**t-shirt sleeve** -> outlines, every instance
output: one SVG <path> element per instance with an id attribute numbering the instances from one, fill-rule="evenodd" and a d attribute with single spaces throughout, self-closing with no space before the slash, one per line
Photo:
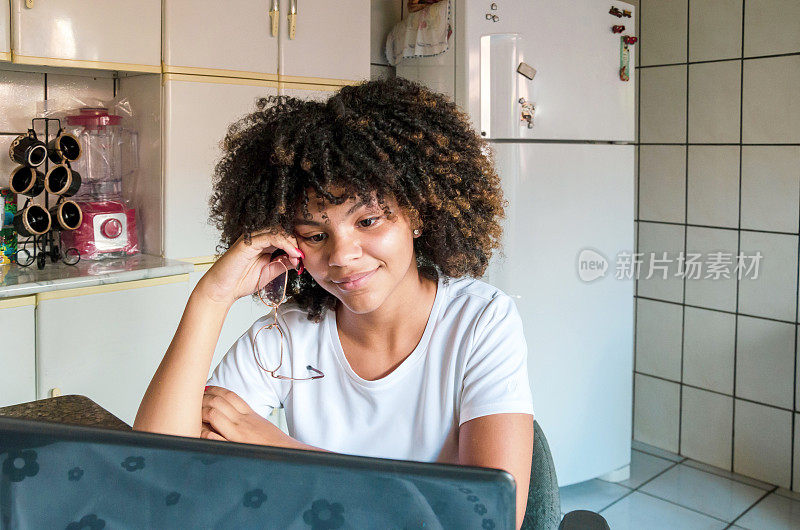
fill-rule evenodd
<path id="1" fill-rule="evenodd" d="M 464 374 L 459 419 L 459 425 L 474 418 L 499 413 L 524 413 L 533 415 L 532 395 L 528 375 L 528 351 L 521 318 L 513 299 L 504 294 L 498 294 L 489 302 L 477 321 L 472 345 Z"/>
<path id="2" fill-rule="evenodd" d="M 272 322 L 272 317 L 268 316 L 260 319 L 233 344 L 213 372 L 206 384 L 225 388 L 237 394 L 257 413 L 263 417 L 269 416 L 274 408 L 281 406 L 283 393 L 281 381 L 259 367 L 254 355 L 253 340 L 257 337 L 257 348 L 261 365 L 269 369 L 277 369 L 281 354 L 280 336 L 277 330 L 265 329 L 259 333 L 264 326 Z M 283 358 L 284 368 L 289 361 L 288 341 L 283 341 Z"/>

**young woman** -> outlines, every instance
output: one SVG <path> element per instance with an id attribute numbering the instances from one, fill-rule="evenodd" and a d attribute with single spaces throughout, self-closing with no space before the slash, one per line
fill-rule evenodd
<path id="1" fill-rule="evenodd" d="M 187 436 L 400 459 L 461 464 L 506 469 L 517 483 L 517 527 L 521 525 L 527 501 L 533 443 L 533 412 L 522 323 L 512 298 L 481 280 L 493 251 L 500 243 L 504 199 L 488 146 L 471 128 L 467 117 L 448 99 L 409 81 L 398 78 L 345 87 L 324 103 L 282 97 L 259 100 L 257 111 L 231 126 L 224 142 L 224 155 L 217 167 L 210 212 L 222 233 L 223 253 L 194 289 L 173 340 L 146 393 L 135 420 L 134 429 Z M 286 300 L 276 312 L 258 320 L 230 349 L 207 382 L 206 378 L 225 315 L 236 299 L 257 293 L 288 268 Z M 265 419 L 276 406 L 285 408 L 289 436 Z"/>

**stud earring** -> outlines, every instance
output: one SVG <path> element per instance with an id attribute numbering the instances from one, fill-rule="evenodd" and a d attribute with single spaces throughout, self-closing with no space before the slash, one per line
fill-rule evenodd
<path id="1" fill-rule="evenodd" d="M 413 232 L 414 235 L 416 236 L 420 235 L 420 230 L 418 229 L 414 229 Z"/>

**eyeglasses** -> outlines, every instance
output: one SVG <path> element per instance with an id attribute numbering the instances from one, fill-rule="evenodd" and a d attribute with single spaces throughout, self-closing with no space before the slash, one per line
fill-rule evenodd
<path id="1" fill-rule="evenodd" d="M 252 340 L 253 349 L 255 360 L 258 366 L 273 377 L 278 379 L 299 381 L 324 378 L 324 374 L 319 370 L 307 364 L 306 369 L 317 374 L 306 378 L 296 378 L 275 374 L 281 368 L 283 357 L 283 351 L 284 335 L 277 322 L 277 314 L 278 308 L 285 300 L 285 296 L 288 279 L 288 270 L 282 261 L 276 261 L 285 270 L 267 284 L 263 289 L 259 291 L 259 297 L 264 304 L 271 308 L 272 316 L 272 322 L 260 328 Z M 280 335 L 280 355 L 278 365 L 273 371 L 262 365 L 258 351 L 257 340 L 259 334 L 265 330 L 276 330 Z M 277 255 L 273 252 L 273 262 Z"/>

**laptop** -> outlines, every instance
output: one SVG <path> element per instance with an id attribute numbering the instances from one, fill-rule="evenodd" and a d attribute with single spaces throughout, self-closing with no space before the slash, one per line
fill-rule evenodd
<path id="1" fill-rule="evenodd" d="M 202 528 L 227 529 L 262 528 L 318 530 L 337 529 L 513 529 L 515 525 L 515 482 L 509 473 L 495 469 L 376 458 L 197 439 L 140 432 L 126 432 L 57 423 L 0 417 L 0 529 L 65 528 L 69 530 L 91 530 L 125 528 Z"/>

